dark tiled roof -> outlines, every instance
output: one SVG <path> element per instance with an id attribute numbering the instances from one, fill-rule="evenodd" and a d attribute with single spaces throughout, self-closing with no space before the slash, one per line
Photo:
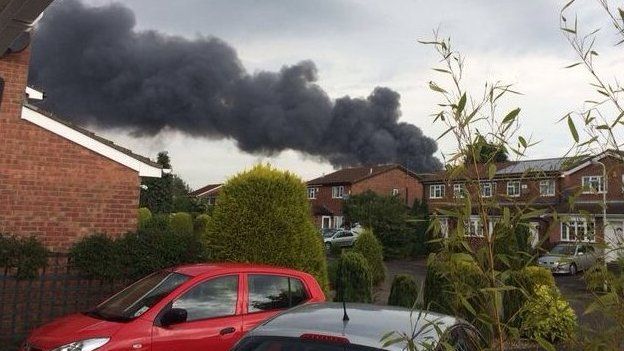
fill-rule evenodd
<path id="1" fill-rule="evenodd" d="M 380 174 L 394 169 L 398 168 L 406 172 L 412 176 L 418 178 L 419 176 L 412 172 L 397 164 L 388 164 L 390 165 L 367 166 L 347 168 L 342 169 L 307 182 L 308 185 L 342 184 L 352 184 L 357 182 Z"/>
<path id="2" fill-rule="evenodd" d="M 209 184 L 196 190 L 192 191 L 189 195 L 194 196 L 198 196 L 214 190 L 224 184 L 220 183 L 218 184 Z"/>
<path id="3" fill-rule="evenodd" d="M 37 112 L 49 118 L 89 137 L 90 138 L 102 143 L 126 155 L 151 166 L 162 169 L 162 166 L 148 158 L 137 154 L 126 148 L 120 146 L 111 141 L 100 136 L 88 130 L 62 119 L 50 112 L 28 103 L 24 103 L 24 106 Z"/>

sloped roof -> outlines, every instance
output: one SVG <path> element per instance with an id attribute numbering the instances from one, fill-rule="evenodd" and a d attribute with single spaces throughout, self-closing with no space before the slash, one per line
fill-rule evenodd
<path id="1" fill-rule="evenodd" d="M 418 178 L 419 176 L 400 165 L 396 164 L 387 164 L 389 165 L 366 166 L 359 167 L 345 168 L 323 176 L 314 179 L 307 182 L 308 185 L 342 184 L 353 184 L 368 178 L 373 177 L 394 169 L 400 169 L 407 173 L 413 177 Z"/>
<path id="2" fill-rule="evenodd" d="M 196 190 L 192 191 L 189 195 L 194 196 L 199 196 L 208 194 L 215 191 L 223 185 L 222 183 L 217 183 L 219 184 L 209 184 Z"/>
<path id="3" fill-rule="evenodd" d="M 77 143 L 93 151 L 136 170 L 143 176 L 160 177 L 162 170 L 162 166 L 146 157 L 137 154 L 126 148 L 120 146 L 109 140 L 81 127 L 66 121 L 58 117 L 51 113 L 31 104 L 25 103 L 22 110 L 22 118 L 31 122 L 60 136 Z M 92 141 L 90 145 L 73 140 L 62 131 L 54 129 L 55 126 L 60 128 L 64 127 L 65 131 L 71 130 L 80 134 Z M 132 166 L 115 156 L 121 154 L 135 161 Z M 105 152 L 106 147 L 116 152 Z M 145 166 L 139 167 L 135 166 L 141 164 Z"/>

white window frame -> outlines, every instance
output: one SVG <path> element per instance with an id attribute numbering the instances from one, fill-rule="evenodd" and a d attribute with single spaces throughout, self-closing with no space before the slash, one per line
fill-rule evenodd
<path id="1" fill-rule="evenodd" d="M 307 190 L 307 198 L 310 199 L 316 199 L 316 196 L 319 190 L 317 187 L 308 187 Z"/>
<path id="2" fill-rule="evenodd" d="M 484 236 L 484 227 L 481 223 L 481 219 L 479 218 L 475 218 L 471 217 L 465 224 L 465 236 L 483 238 Z"/>
<path id="3" fill-rule="evenodd" d="M 589 221 L 585 218 L 579 217 L 572 217 L 565 221 L 562 221 L 560 225 L 560 240 L 563 242 L 575 242 L 579 241 L 584 242 L 595 242 L 596 236 L 596 229 L 594 220 Z M 580 230 L 584 238 L 581 240 L 577 240 L 578 234 Z M 586 235 L 591 232 L 593 232 L 593 235 Z M 572 233 L 570 229 L 573 229 L 573 233 Z"/>
<path id="4" fill-rule="evenodd" d="M 460 183 L 457 183 L 453 184 L 453 194 L 454 198 L 464 198 L 465 190 L 465 184 Z"/>
<path id="5" fill-rule="evenodd" d="M 429 198 L 432 199 L 440 199 L 444 198 L 445 192 L 445 185 L 443 184 L 431 184 L 429 190 Z"/>
<path id="6" fill-rule="evenodd" d="M 325 229 L 326 228 L 332 228 L 332 217 L 330 216 L 321 216 L 321 228 Z M 324 225 L 327 218 L 328 220 L 328 225 L 326 226 Z"/>
<path id="7" fill-rule="evenodd" d="M 592 176 L 583 176 L 581 180 L 581 184 L 583 189 L 583 194 L 601 194 L 605 192 L 605 186 L 604 177 L 601 175 L 594 175 Z M 586 187 L 586 183 L 590 183 L 587 185 L 591 186 L 591 182 L 595 180 L 598 180 L 598 189 L 594 190 L 593 188 L 587 186 Z"/>
<path id="8" fill-rule="evenodd" d="M 480 185 L 480 196 L 483 198 L 490 198 L 493 196 L 495 187 L 495 183 L 491 182 L 482 182 Z M 485 193 L 486 185 L 488 186 L 487 189 L 489 189 L 489 195 Z"/>
<path id="9" fill-rule="evenodd" d="M 542 180 L 539 182 L 539 186 L 540 196 L 546 197 L 555 196 L 556 188 L 556 184 L 555 180 L 551 179 L 546 179 L 548 180 Z M 542 191 L 544 186 L 547 186 L 548 192 L 544 192 Z"/>
<path id="10" fill-rule="evenodd" d="M 344 186 L 340 185 L 342 186 L 332 186 L 332 198 L 335 199 L 342 199 L 344 196 Z"/>
<path id="11" fill-rule="evenodd" d="M 507 184 L 506 190 L 507 196 L 512 197 L 520 197 L 521 193 L 521 182 L 519 181 L 508 181 Z M 515 184 L 517 184 L 517 188 L 518 190 L 517 194 L 510 194 L 510 189 L 515 189 Z"/>
<path id="12" fill-rule="evenodd" d="M 399 195 L 399 189 L 397 188 L 393 188 L 392 191 L 392 195 L 395 196 Z"/>

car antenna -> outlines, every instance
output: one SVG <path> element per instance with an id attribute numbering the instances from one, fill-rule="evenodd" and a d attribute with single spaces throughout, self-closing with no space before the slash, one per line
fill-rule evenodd
<path id="1" fill-rule="evenodd" d="M 343 319 L 342 317 L 343 322 L 348 322 L 350 319 L 347 313 L 345 297 L 345 290 L 344 285 L 345 287 L 344 278 L 344 263 L 343 261 L 341 266 L 340 273 L 341 275 L 340 280 L 341 286 L 340 286 L 342 298 L 343 314 Z"/>

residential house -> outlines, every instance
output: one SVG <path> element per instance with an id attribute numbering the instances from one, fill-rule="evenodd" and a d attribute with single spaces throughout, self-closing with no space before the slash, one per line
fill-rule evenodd
<path id="1" fill-rule="evenodd" d="M 36 0 L 20 0 L 0 9 L 0 53 L 5 53 L 0 58 L 0 80 L 2 84 L 0 106 L 0 201 L 0 233 L 37 237 L 52 251 L 66 251 L 74 241 L 83 236 L 94 233 L 106 233 L 116 235 L 137 229 L 137 215 L 141 177 L 161 177 L 162 168 L 147 158 L 138 155 L 84 129 L 67 122 L 31 104 L 44 97 L 42 93 L 27 86 L 27 78 L 29 63 L 29 48 L 23 42 L 23 30 L 28 28 L 50 1 Z"/>
<path id="2" fill-rule="evenodd" d="M 205 201 L 206 204 L 211 205 L 215 205 L 218 195 L 223 184 L 219 183 L 217 184 L 209 184 L 196 190 L 188 194 L 195 197 L 196 197 Z"/>
<path id="3" fill-rule="evenodd" d="M 397 196 L 401 198 L 407 206 L 412 206 L 415 199 L 422 199 L 423 189 L 419 176 L 400 165 L 392 164 L 388 165 L 345 168 L 307 182 L 307 194 L 316 225 L 321 228 L 338 228 L 344 224 L 343 201 L 351 195 L 355 195 L 370 190 L 380 195 Z"/>
<path id="4" fill-rule="evenodd" d="M 450 208 L 458 204 L 457 198 L 470 195 L 473 202 L 478 198 L 487 202 L 497 203 L 501 208 L 508 206 L 524 206 L 530 204 L 531 208 L 542 209 L 545 213 L 530 219 L 534 244 L 541 238 L 546 238 L 548 246 L 561 242 L 568 242 L 577 240 L 592 241 L 600 241 L 605 240 L 613 244 L 622 239 L 622 229 L 624 225 L 624 170 L 623 153 L 608 151 L 598 155 L 575 158 L 558 158 L 499 163 L 492 179 L 488 178 L 488 171 L 484 169 L 472 170 L 470 177 L 450 179 L 447 173 L 440 172 L 423 178 L 425 197 L 432 213 L 439 213 L 439 209 Z M 483 236 L 483 225 L 475 213 L 466 225 L 468 235 L 477 239 Z M 457 224 L 448 218 L 441 216 L 444 229 Z M 495 221 L 500 212 L 494 209 L 490 214 Z M 489 229 L 493 228 L 493 223 L 487 223 Z M 606 199 L 606 208 L 601 205 Z M 574 205 L 570 203 L 574 197 Z"/>

